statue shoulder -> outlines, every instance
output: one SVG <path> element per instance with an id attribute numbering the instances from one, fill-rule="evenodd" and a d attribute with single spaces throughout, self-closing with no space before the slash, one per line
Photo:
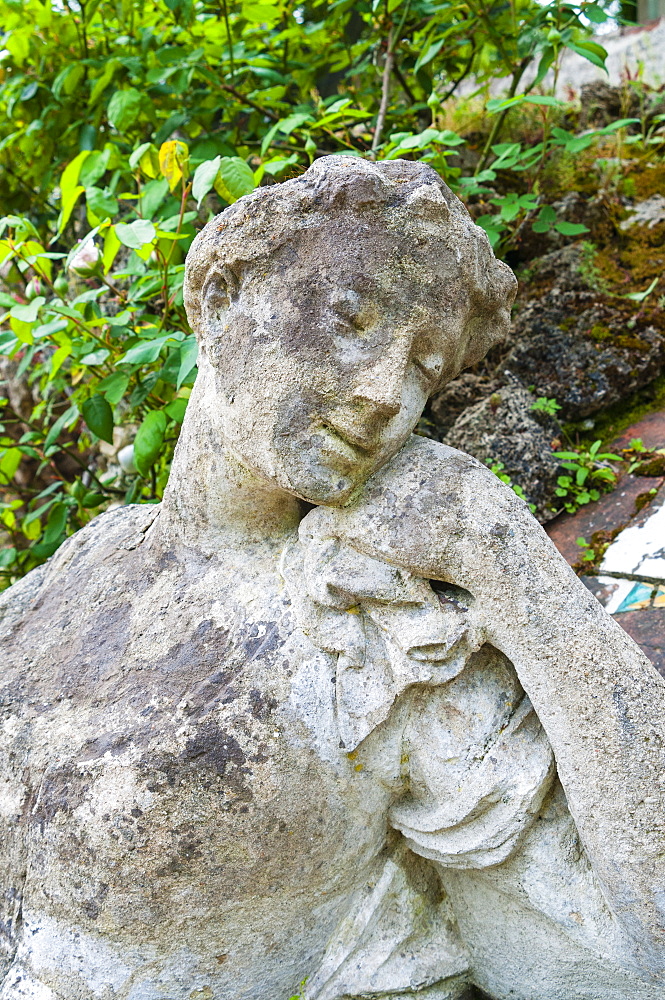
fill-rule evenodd
<path id="1" fill-rule="evenodd" d="M 159 513 L 159 505 L 145 504 L 134 504 L 113 509 L 98 515 L 83 528 L 66 539 L 53 556 L 0 594 L 0 643 L 11 635 L 15 627 L 20 624 L 28 613 L 36 609 L 43 597 L 68 577 L 72 583 L 90 584 L 91 569 L 107 565 L 111 557 L 124 555 L 139 546 Z M 71 598 L 71 593 L 62 594 Z"/>

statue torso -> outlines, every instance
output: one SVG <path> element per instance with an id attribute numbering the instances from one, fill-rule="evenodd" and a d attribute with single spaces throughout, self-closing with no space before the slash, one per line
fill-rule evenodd
<path id="1" fill-rule="evenodd" d="M 69 541 L 50 563 L 20 583 L 2 609 L 2 843 L 4 1000 L 199 1000 L 288 1000 L 305 977 L 319 1000 L 446 980 L 436 998 L 460 996 L 470 962 L 451 909 L 428 857 L 452 874 L 464 869 L 498 871 L 535 819 L 551 778 L 551 751 L 508 660 L 487 647 L 467 658 L 459 675 L 446 682 L 421 664 L 390 688 L 376 644 L 364 670 L 348 669 L 305 636 L 280 571 L 281 546 L 223 553 L 218 560 L 163 549 L 150 534 L 159 508 L 137 507 L 105 515 Z M 533 911 L 520 865 L 493 904 L 514 911 L 516 891 L 528 922 Z M 442 880 L 457 910 L 478 879 Z M 564 805 L 552 822 L 558 831 L 571 825 Z M 537 849 L 530 870 L 547 871 Z M 365 706 L 375 720 L 362 731 Z M 463 936 L 471 942 L 475 933 L 470 923 Z"/>
<path id="2" fill-rule="evenodd" d="M 104 520 L 104 537 L 93 528 L 63 551 L 4 643 L 10 666 L 4 677 L 6 838 L 12 842 L 8 885 L 20 903 L 20 917 L 32 949 L 43 940 L 40 977 L 69 999 L 89 1000 L 90 986 L 108 983 L 108 996 L 126 996 L 129 981 L 144 982 L 142 996 L 184 996 L 213 983 L 216 997 L 288 997 L 322 952 L 352 887 L 372 876 L 385 842 L 387 808 L 399 782 L 399 760 L 395 775 L 371 775 L 340 750 L 334 724 L 334 686 L 327 677 L 328 704 L 318 704 L 320 746 L 290 708 L 291 678 L 302 670 L 319 693 L 332 658 L 318 651 L 295 629 L 275 554 L 256 550 L 245 559 L 180 561 L 169 552 L 158 561 L 143 533 L 157 512 L 140 509 Z"/>

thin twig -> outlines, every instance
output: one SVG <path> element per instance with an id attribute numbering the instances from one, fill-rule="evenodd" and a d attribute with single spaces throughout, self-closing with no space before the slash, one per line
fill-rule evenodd
<path id="1" fill-rule="evenodd" d="M 390 81 L 394 63 L 393 42 L 393 33 L 391 29 L 388 38 L 388 43 L 382 81 L 382 87 L 381 100 L 375 129 L 371 147 L 372 158 L 376 159 L 376 150 L 380 144 L 387 111 L 390 88 Z"/>
<path id="2" fill-rule="evenodd" d="M 393 68 L 394 74 L 400 84 L 411 104 L 416 103 L 416 98 L 397 63 L 395 61 Z"/>
<path id="3" fill-rule="evenodd" d="M 474 176 L 477 176 L 484 168 L 492 150 L 492 146 L 496 143 L 501 131 L 506 117 L 511 107 L 507 107 L 495 119 L 493 125 L 478 163 L 474 172 Z M 528 58 L 524 58 L 521 63 L 513 72 L 511 86 L 509 90 L 507 99 L 511 99 L 515 95 L 522 76 L 529 62 Z"/>
<path id="4" fill-rule="evenodd" d="M 219 83 L 222 89 L 232 94 L 238 100 L 264 115 L 265 115 L 275 122 L 279 121 L 280 117 L 269 109 L 258 104 L 245 95 L 241 93 L 232 85 L 225 83 Z"/>
<path id="5" fill-rule="evenodd" d="M 229 53 L 230 71 L 231 79 L 234 80 L 235 72 L 233 50 L 233 43 L 228 14 L 227 0 L 222 0 L 223 17 L 225 24 Z"/>

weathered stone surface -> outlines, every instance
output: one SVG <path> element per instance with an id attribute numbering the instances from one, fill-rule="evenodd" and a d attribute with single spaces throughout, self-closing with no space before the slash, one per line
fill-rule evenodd
<path id="1" fill-rule="evenodd" d="M 108 512 L 66 542 L 53 559 L 0 597 L 1 648 L 0 925 L 4 1000 L 286 1000 L 298 991 L 308 1000 L 461 999 L 476 987 L 496 1000 L 652 999 L 663 991 L 663 804 L 660 794 L 665 682 L 572 573 L 521 500 L 471 456 L 412 435 L 428 395 L 478 359 L 505 333 L 515 282 L 453 195 L 430 169 L 411 162 L 370 163 L 335 156 L 318 161 L 302 178 L 254 192 L 208 224 L 189 252 L 185 302 L 201 345 L 200 368 L 163 504 Z"/>
<path id="2" fill-rule="evenodd" d="M 629 216 L 618 225 L 622 229 L 627 229 L 635 225 L 646 225 L 650 230 L 665 221 L 665 198 L 661 195 L 656 194 L 632 206 Z"/>
<path id="3" fill-rule="evenodd" d="M 510 340 L 513 345 L 501 363 L 528 385 L 534 385 L 538 394 L 556 398 L 562 408 L 562 417 L 570 421 L 587 417 L 616 402 L 653 380 L 660 372 L 665 359 L 665 337 L 661 331 L 646 324 L 632 329 L 626 325 L 633 308 L 627 312 L 621 301 L 590 288 L 585 275 L 583 247 L 575 243 L 538 260 L 533 294 L 516 313 Z"/>

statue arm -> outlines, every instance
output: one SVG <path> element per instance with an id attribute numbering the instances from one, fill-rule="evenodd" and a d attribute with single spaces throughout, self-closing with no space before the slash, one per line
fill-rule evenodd
<path id="1" fill-rule="evenodd" d="M 510 658 L 551 742 L 568 804 L 582 841 L 611 908 L 633 941 L 642 967 L 662 968 L 665 915 L 665 763 L 665 683 L 637 646 L 579 581 L 520 499 L 472 457 L 424 439 L 413 438 L 391 462 L 369 481 L 359 499 L 343 510 L 314 510 L 318 531 L 334 535 L 364 553 L 409 570 L 417 576 L 447 581 L 471 591 L 483 620 L 488 640 Z"/>

